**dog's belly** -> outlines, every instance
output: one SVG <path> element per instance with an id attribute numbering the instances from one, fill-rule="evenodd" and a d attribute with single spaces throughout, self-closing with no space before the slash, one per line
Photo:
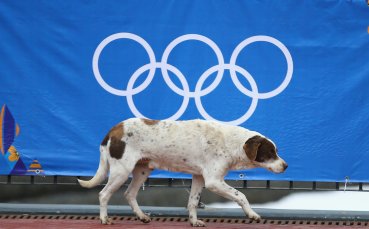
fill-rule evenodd
<path id="1" fill-rule="evenodd" d="M 148 166 L 153 169 L 160 169 L 175 172 L 180 172 L 192 174 L 201 174 L 201 169 L 197 167 L 191 166 L 186 165 L 182 163 L 173 163 L 169 164 L 162 161 L 159 162 L 155 161 L 151 160 L 153 161 L 150 161 Z"/>
<path id="2" fill-rule="evenodd" d="M 194 174 L 201 174 L 202 172 L 202 167 L 196 162 L 193 159 L 181 157 L 182 158 L 174 157 L 160 157 L 156 155 L 151 155 L 142 159 L 137 163 L 142 164 L 140 165 L 144 164 L 147 166 L 151 169 L 158 169 L 170 171 L 175 172 L 180 172 Z"/>

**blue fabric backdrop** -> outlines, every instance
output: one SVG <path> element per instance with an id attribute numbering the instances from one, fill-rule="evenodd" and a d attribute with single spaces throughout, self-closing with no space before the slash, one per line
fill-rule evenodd
<path id="1" fill-rule="evenodd" d="M 0 174 L 94 175 L 99 161 L 98 146 L 108 130 L 119 121 L 135 116 L 157 119 L 214 119 L 258 131 L 272 138 L 277 144 L 281 155 L 290 165 L 285 174 L 276 175 L 262 169 L 232 172 L 227 178 L 314 181 L 344 181 L 346 176 L 352 181 L 369 181 L 368 163 L 369 159 L 369 8 L 365 0 L 273 1 L 193 1 L 150 0 L 120 1 L 16 1 L 0 1 L 0 70 L 1 141 Z M 185 175 L 156 171 L 153 177 L 186 177 Z"/>

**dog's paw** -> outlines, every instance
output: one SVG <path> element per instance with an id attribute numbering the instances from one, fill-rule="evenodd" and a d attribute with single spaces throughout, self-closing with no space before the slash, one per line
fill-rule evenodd
<path id="1" fill-rule="evenodd" d="M 257 221 L 257 222 L 261 220 L 261 216 L 259 215 L 255 212 L 250 212 L 248 215 L 249 219 L 251 219 Z"/>
<path id="2" fill-rule="evenodd" d="M 151 218 L 149 216 L 145 215 L 141 216 L 140 215 L 139 219 L 141 222 L 146 223 L 150 223 L 151 222 Z"/>
<path id="3" fill-rule="evenodd" d="M 106 225 L 110 225 L 114 224 L 112 220 L 112 219 L 107 216 L 106 216 L 102 219 L 101 220 L 101 224 Z"/>
<path id="4" fill-rule="evenodd" d="M 196 227 L 205 227 L 206 226 L 204 222 L 200 220 L 195 220 L 197 221 L 192 221 L 190 222 L 191 226 Z"/>

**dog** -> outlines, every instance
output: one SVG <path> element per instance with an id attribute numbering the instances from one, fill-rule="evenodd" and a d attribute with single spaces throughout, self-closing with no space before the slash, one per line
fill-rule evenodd
<path id="1" fill-rule="evenodd" d="M 276 146 L 272 141 L 261 134 L 238 126 L 227 125 L 212 121 L 198 120 L 179 121 L 165 120 L 161 121 L 136 118 L 132 118 L 119 123 L 110 130 L 101 143 L 100 148 L 100 161 L 98 169 L 93 178 L 89 181 L 77 180 L 82 187 L 92 188 L 104 181 L 110 172 L 107 184 L 99 194 L 101 224 L 112 224 L 112 220 L 107 216 L 107 205 L 112 194 L 120 188 L 132 173 L 132 180 L 124 195 L 133 211 L 142 222 L 147 223 L 151 221 L 150 217 L 143 212 L 138 205 L 136 198 L 138 191 L 153 169 L 162 169 L 170 171 L 189 173 L 193 175 L 191 189 L 188 203 L 189 221 L 192 226 L 205 226 L 204 222 L 198 219 L 196 210 L 203 187 L 219 195 L 236 202 L 240 205 L 247 216 L 251 219 L 260 220 L 260 216 L 252 210 L 244 194 L 231 187 L 223 179 L 229 170 L 235 170 L 262 167 L 276 173 L 283 173 L 287 168 L 287 163 L 278 156 Z"/>

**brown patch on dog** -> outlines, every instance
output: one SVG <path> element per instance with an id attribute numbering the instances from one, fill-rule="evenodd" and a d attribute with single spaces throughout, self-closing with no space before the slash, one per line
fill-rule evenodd
<path id="1" fill-rule="evenodd" d="M 111 157 L 118 159 L 122 158 L 125 148 L 126 144 L 122 139 L 124 132 L 124 126 L 123 122 L 122 122 L 113 127 L 105 137 L 102 142 L 101 145 L 106 146 L 110 138 L 110 143 L 109 152 Z"/>
<path id="2" fill-rule="evenodd" d="M 120 159 L 123 155 L 125 148 L 126 143 L 123 140 L 122 142 L 122 138 L 124 133 L 124 124 L 122 123 L 117 124 L 119 125 L 114 126 L 111 130 L 109 134 L 110 140 L 110 146 L 109 148 L 110 156 L 117 159 Z"/>
<path id="3" fill-rule="evenodd" d="M 147 125 L 155 125 L 159 122 L 161 122 L 159 120 L 155 120 L 145 119 L 140 119 Z"/>
<path id="4" fill-rule="evenodd" d="M 113 137 L 111 140 L 109 149 L 110 155 L 112 158 L 121 159 L 124 153 L 126 144 L 125 142 L 120 140 Z"/>
<path id="5" fill-rule="evenodd" d="M 122 139 L 124 132 L 124 123 L 122 123 L 124 122 L 120 123 L 115 126 L 110 130 L 109 135 L 110 138 L 115 137 L 118 139 Z"/>
<path id="6" fill-rule="evenodd" d="M 247 156 L 251 161 L 255 161 L 256 157 L 257 157 L 258 149 L 261 144 L 261 136 L 256 136 L 249 138 L 244 145 L 243 148 Z"/>
<path id="7" fill-rule="evenodd" d="M 258 153 L 256 158 L 255 161 L 260 162 L 266 162 L 270 160 L 275 160 L 278 158 L 275 146 L 274 145 L 271 141 L 265 138 L 263 138 L 260 146 L 258 150 Z"/>
<path id="8" fill-rule="evenodd" d="M 271 141 L 266 138 L 259 136 L 254 136 L 247 140 L 243 147 L 246 154 L 250 160 L 260 162 L 265 162 L 272 159 L 277 159 L 277 154 L 276 149 L 274 145 Z"/>

